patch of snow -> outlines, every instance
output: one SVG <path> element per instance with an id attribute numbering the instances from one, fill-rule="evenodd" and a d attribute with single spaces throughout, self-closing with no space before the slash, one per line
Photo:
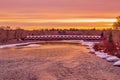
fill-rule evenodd
<path id="1" fill-rule="evenodd" d="M 81 42 L 82 45 L 91 46 L 93 46 L 94 43 L 92 42 Z"/>
<path id="2" fill-rule="evenodd" d="M 92 45 L 88 45 L 88 49 L 93 49 L 94 45 L 95 44 L 90 44 Z"/>
<path id="3" fill-rule="evenodd" d="M 27 45 L 36 43 L 38 42 L 25 42 L 27 43 L 22 43 L 10 44 L 4 45 L 0 45 L 0 48 L 8 48 L 18 46 Z"/>
<path id="4" fill-rule="evenodd" d="M 102 52 L 97 51 L 95 53 L 96 55 L 100 55 L 107 54 Z"/>
<path id="5" fill-rule="evenodd" d="M 93 53 L 91 54 L 95 53 L 95 50 L 94 49 L 90 49 L 89 52 L 89 53 Z"/>
<path id="6" fill-rule="evenodd" d="M 98 42 L 93 42 L 85 41 L 81 40 L 81 45 L 85 45 L 91 47 L 93 47 L 95 43 L 100 43 Z"/>
<path id="7" fill-rule="evenodd" d="M 93 45 L 100 42 L 96 42 L 86 41 L 81 40 L 81 45 L 89 46 L 88 47 L 90 53 L 94 53 L 96 51 L 92 48 L 95 46 Z"/>
<path id="8" fill-rule="evenodd" d="M 110 57 L 110 55 L 103 53 L 102 54 L 98 54 L 95 56 L 101 57 L 99 58 L 105 59 L 109 57 Z"/>
<path id="9" fill-rule="evenodd" d="M 95 52 L 95 50 L 94 49 L 90 49 L 90 52 Z"/>
<path id="10" fill-rule="evenodd" d="M 16 46 L 15 44 L 12 44 L 8 45 L 1 45 L 0 48 L 8 48 Z"/>
<path id="11" fill-rule="evenodd" d="M 29 45 L 31 43 L 17 43 L 19 44 L 15 44 L 15 46 L 20 46 L 25 45 Z"/>
<path id="12" fill-rule="evenodd" d="M 117 61 L 112 65 L 116 66 L 120 66 L 120 60 L 118 61 Z"/>
<path id="13" fill-rule="evenodd" d="M 30 44 L 26 46 L 23 47 L 37 47 L 41 45 L 38 44 Z"/>
<path id="14" fill-rule="evenodd" d="M 114 56 L 111 56 L 105 59 L 110 62 L 114 62 L 120 60 L 118 57 Z"/>

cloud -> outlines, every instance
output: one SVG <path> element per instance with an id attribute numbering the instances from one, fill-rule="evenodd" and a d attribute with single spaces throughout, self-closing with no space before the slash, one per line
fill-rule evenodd
<path id="1" fill-rule="evenodd" d="M 0 25 L 5 25 L 18 26 L 22 24 L 18 21 L 24 21 L 27 19 L 30 22 L 34 22 L 34 20 L 38 20 L 35 22 L 39 22 L 40 18 L 41 19 L 49 20 L 49 23 L 52 19 L 54 22 L 57 18 L 58 20 L 65 19 L 69 19 L 69 20 L 66 21 L 70 21 L 70 19 L 75 19 L 86 18 L 97 18 L 112 19 L 118 16 L 119 16 L 120 12 L 120 4 L 119 6 L 120 0 L 0 0 L 0 20 L 4 20 Z M 33 24 L 28 24 L 27 22 L 27 20 L 25 24 L 25 21 L 24 23 L 22 26 L 30 26 Z M 18 24 L 17 22 L 13 24 L 11 21 L 15 21 L 16 20 L 20 23 Z M 36 23 L 32 25 L 37 25 Z M 95 25 L 96 27 L 96 24 Z"/>

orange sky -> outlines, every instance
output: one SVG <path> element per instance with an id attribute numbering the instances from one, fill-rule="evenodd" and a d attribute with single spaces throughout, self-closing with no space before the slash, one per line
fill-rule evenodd
<path id="1" fill-rule="evenodd" d="M 11 26 L 12 28 L 21 27 L 25 29 L 29 29 L 54 28 L 52 27 L 57 28 L 94 28 L 92 27 L 100 28 L 108 28 L 112 27 L 112 23 L 116 21 L 115 18 L 115 17 L 119 16 L 120 12 L 120 4 L 119 6 L 120 0 L 0 0 L 0 25 L 3 26 Z"/>

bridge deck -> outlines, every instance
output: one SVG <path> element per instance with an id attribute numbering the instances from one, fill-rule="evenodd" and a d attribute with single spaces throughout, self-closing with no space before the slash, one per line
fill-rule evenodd
<path id="1" fill-rule="evenodd" d="M 37 36 L 27 36 L 21 39 L 26 40 L 103 40 L 104 38 L 100 36 L 96 36 L 86 35 L 41 35 Z"/>

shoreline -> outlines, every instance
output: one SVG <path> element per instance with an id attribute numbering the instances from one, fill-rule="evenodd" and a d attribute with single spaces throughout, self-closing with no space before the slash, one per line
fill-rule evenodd
<path id="1" fill-rule="evenodd" d="M 4 44 L 0 45 L 0 47 L 4 46 L 2 47 L 6 46 L 6 47 L 11 45 L 11 47 L 14 46 L 21 45 L 34 44 L 39 44 L 52 43 L 63 43 L 76 44 L 80 44 L 81 40 L 61 40 L 57 41 L 25 41 L 21 42 L 9 43 Z"/>

